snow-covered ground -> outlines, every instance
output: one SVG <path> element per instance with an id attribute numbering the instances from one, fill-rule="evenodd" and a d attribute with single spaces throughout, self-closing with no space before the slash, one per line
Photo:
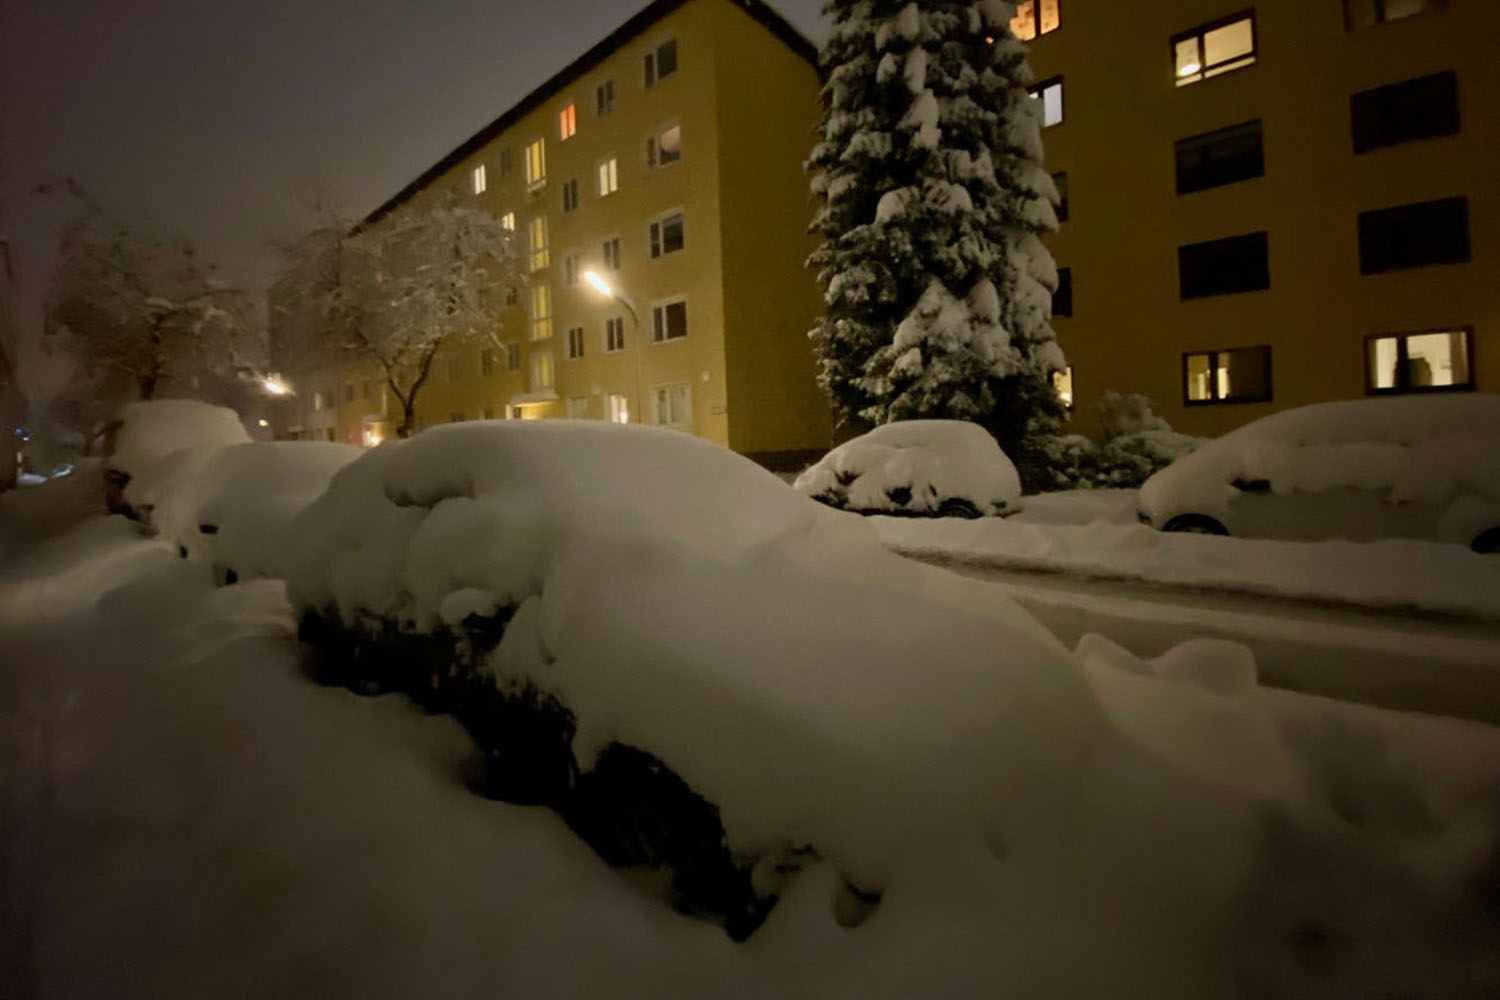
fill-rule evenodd
<path id="1" fill-rule="evenodd" d="M 1135 491 L 1073 491 L 1025 498 L 1023 511 L 1011 519 L 960 520 L 870 519 L 884 543 L 897 552 L 928 561 L 1011 570 L 1030 570 L 1388 609 L 1410 609 L 1457 616 L 1500 619 L 1500 557 L 1474 554 L 1462 546 L 1410 540 L 1296 542 L 1160 532 L 1135 522 Z"/>
<path id="2" fill-rule="evenodd" d="M 36 542 L 29 519 L 63 507 L 63 482 L 0 499 L 0 520 L 12 542 L 0 567 L 0 886 L 0 980 L 15 997 L 455 996 L 558 997 L 1184 997 L 1487 997 L 1500 980 L 1495 894 L 1500 887 L 1500 730 L 1384 712 L 1258 688 L 1252 660 L 1234 644 L 1191 644 L 1146 662 L 1097 637 L 1083 640 L 1073 656 L 1097 706 L 1131 751 L 1094 772 L 1104 796 L 1087 798 L 1049 851 L 961 827 L 895 858 L 880 906 L 857 928 L 841 925 L 839 873 L 822 864 L 797 876 L 762 930 L 741 946 L 605 867 L 548 811 L 487 802 L 466 791 L 457 775 L 470 746 L 460 727 L 393 698 L 361 699 L 305 681 L 283 587 L 273 580 L 213 590 L 202 572 L 118 518 L 95 518 Z M 1076 745 L 1076 733 L 1042 733 L 1031 751 L 1046 756 Z M 995 649 L 995 670 L 1006 671 L 1007 650 Z"/>

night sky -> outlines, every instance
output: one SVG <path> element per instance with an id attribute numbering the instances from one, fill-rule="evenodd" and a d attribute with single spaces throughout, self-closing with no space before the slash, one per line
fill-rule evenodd
<path id="1" fill-rule="evenodd" d="M 311 223 L 310 205 L 321 199 L 355 216 L 370 210 L 647 4 L 647 0 L 375 0 L 0 0 L 0 150 L 6 225 L 15 256 L 22 335 L 36 326 L 66 201 L 30 193 L 39 183 L 73 175 L 116 216 L 133 225 L 190 236 L 239 284 L 262 284 L 276 262 L 267 241 L 295 236 Z M 821 0 L 773 0 L 772 5 L 815 42 L 822 38 Z M 45 382 L 40 365 L 28 381 Z"/>

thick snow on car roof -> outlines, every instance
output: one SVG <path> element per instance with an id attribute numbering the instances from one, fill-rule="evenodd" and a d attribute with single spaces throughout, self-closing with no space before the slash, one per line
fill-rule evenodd
<path id="1" fill-rule="evenodd" d="M 1465 489 L 1500 501 L 1500 394 L 1465 394 L 1337 401 L 1288 410 L 1252 422 L 1207 445 L 1152 477 L 1140 491 L 1141 508 L 1152 515 L 1218 507 L 1236 495 L 1233 482 L 1263 480 L 1277 493 L 1353 488 L 1387 493 L 1393 502 L 1420 500 L 1440 501 Z"/>

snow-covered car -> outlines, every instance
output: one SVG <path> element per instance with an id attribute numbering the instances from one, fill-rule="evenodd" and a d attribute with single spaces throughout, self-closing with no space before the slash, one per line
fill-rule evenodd
<path id="1" fill-rule="evenodd" d="M 1500 394 L 1468 394 L 1336 401 L 1289 410 L 1254 421 L 1210 443 L 1151 477 L 1139 493 L 1139 520 L 1161 530 L 1300 540 L 1335 538 L 1358 540 L 1399 537 L 1463 544 L 1486 554 L 1500 551 Z"/>
<path id="2" fill-rule="evenodd" d="M 117 417 L 103 470 L 106 509 L 150 525 L 154 506 L 180 484 L 188 480 L 219 448 L 248 442 L 250 437 L 234 410 L 190 399 L 166 399 L 133 402 L 123 407 Z"/>
<path id="3" fill-rule="evenodd" d="M 914 420 L 886 424 L 836 447 L 797 478 L 793 488 L 828 506 L 868 515 L 972 518 L 1009 515 L 1018 511 L 1021 491 L 1017 471 L 992 436 L 976 423 L 948 420 Z"/>
<path id="4" fill-rule="evenodd" d="M 363 453 L 360 447 L 336 443 L 288 441 L 238 444 L 217 449 L 155 507 L 153 522 L 159 534 L 176 546 L 180 557 L 210 565 L 216 583 L 225 584 L 260 578 L 280 578 L 287 551 L 286 529 L 298 513 L 324 491 L 336 472 Z"/>

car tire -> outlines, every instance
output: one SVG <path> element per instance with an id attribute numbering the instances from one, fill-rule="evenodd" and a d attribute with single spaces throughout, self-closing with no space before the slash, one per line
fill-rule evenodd
<path id="1" fill-rule="evenodd" d="M 1201 534 L 1210 535 L 1226 536 L 1230 534 L 1222 523 L 1215 519 L 1205 515 L 1195 514 L 1184 514 L 1170 518 L 1162 528 L 1163 532 Z"/>
<path id="2" fill-rule="evenodd" d="M 1476 553 L 1489 555 L 1500 554 L 1500 526 L 1496 526 L 1483 532 L 1475 538 L 1471 544 L 1471 550 Z"/>

